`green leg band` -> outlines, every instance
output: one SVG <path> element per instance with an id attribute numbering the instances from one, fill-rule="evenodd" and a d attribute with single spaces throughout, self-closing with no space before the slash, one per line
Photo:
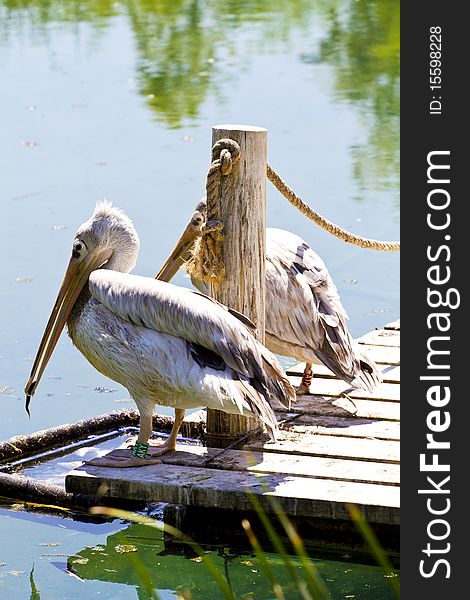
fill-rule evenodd
<path id="1" fill-rule="evenodd" d="M 145 459 L 147 456 L 148 451 L 149 447 L 149 444 L 136 441 L 135 445 L 133 449 L 132 454 L 134 457 Z"/>

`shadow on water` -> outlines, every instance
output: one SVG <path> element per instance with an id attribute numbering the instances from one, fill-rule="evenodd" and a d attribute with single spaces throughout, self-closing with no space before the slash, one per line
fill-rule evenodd
<path id="1" fill-rule="evenodd" d="M 145 598 L 149 587 L 155 590 L 178 590 L 183 598 L 202 599 L 220 598 L 220 592 L 215 581 L 208 581 L 208 573 L 200 557 L 186 546 L 167 543 L 161 532 L 140 524 L 131 524 L 126 528 L 107 537 L 106 543 L 91 547 L 86 547 L 75 555 L 66 558 L 67 570 L 83 580 L 98 580 L 135 586 L 139 598 Z M 216 568 L 224 574 L 236 598 L 250 598 L 253 593 L 258 600 L 272 598 L 272 589 L 267 579 L 258 577 L 261 566 L 256 556 L 249 550 L 243 551 L 225 546 L 205 546 L 204 551 L 209 554 Z M 310 559 L 324 581 L 328 581 L 328 586 L 334 597 L 341 597 L 341 593 L 351 589 L 351 577 L 368 582 L 369 591 L 362 598 L 377 598 L 377 586 L 383 586 L 383 573 L 376 568 L 368 565 L 354 563 L 346 558 L 334 563 L 314 556 Z M 277 554 L 266 553 L 266 558 L 275 580 L 281 585 L 286 598 L 295 598 L 298 591 L 286 566 Z M 299 560 L 292 556 L 291 560 L 297 569 L 302 568 Z M 392 598 L 394 594 L 384 591 L 381 599 Z M 142 569 L 150 579 L 143 586 Z M 191 595 L 182 595 L 189 591 Z M 352 564 L 355 570 L 353 575 Z"/>
<path id="2" fill-rule="evenodd" d="M 292 577 L 292 568 L 296 569 L 300 578 L 306 565 L 288 547 L 289 555 L 280 555 L 272 550 L 267 540 L 262 537 L 255 517 L 246 514 L 263 545 L 263 556 L 256 555 L 246 542 L 241 544 L 242 528 L 238 520 L 239 536 L 235 543 L 221 541 L 215 534 L 211 541 L 197 541 L 197 550 L 155 527 L 139 522 L 130 523 L 118 518 L 81 517 L 77 514 L 70 514 L 66 517 L 50 516 L 33 507 L 27 510 L 9 511 L 10 518 L 53 527 L 48 534 L 43 534 L 41 543 L 32 543 L 43 548 L 32 549 L 29 570 L 10 570 L 13 564 L 0 563 L 0 587 L 4 575 L 24 576 L 23 590 L 30 586 L 30 598 L 50 597 L 51 584 L 58 593 L 63 575 L 61 598 L 84 597 L 87 588 L 94 598 L 95 591 L 109 598 L 135 598 L 133 588 L 139 599 L 166 598 L 217 600 L 222 597 L 217 583 L 210 574 L 201 553 L 210 560 L 213 566 L 226 579 L 235 599 L 265 600 L 273 598 L 272 584 L 266 576 L 266 564 L 273 578 L 282 589 L 284 598 L 294 600 L 299 597 L 298 587 Z M 330 552 L 307 545 L 309 566 L 313 568 L 327 587 L 332 599 L 350 597 L 366 600 L 391 600 L 396 597 L 384 572 L 363 555 L 348 551 Z M 68 551 L 64 539 L 78 536 L 83 532 L 89 535 L 83 539 L 92 541 Z M 216 532 L 218 519 L 224 516 L 210 516 L 208 531 Z M 163 506 L 149 506 L 150 513 L 160 519 Z M 52 572 L 45 578 L 44 565 L 50 565 Z M 83 582 L 92 583 L 94 587 L 83 588 Z M 282 528 L 273 521 L 278 533 Z M 67 538 L 59 537 L 58 532 L 62 532 Z"/>

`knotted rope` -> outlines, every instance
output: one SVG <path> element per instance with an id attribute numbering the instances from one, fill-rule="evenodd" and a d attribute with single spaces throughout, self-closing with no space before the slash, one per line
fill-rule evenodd
<path id="1" fill-rule="evenodd" d="M 186 265 L 186 269 L 189 275 L 207 282 L 217 282 L 223 280 L 225 276 L 225 267 L 223 259 L 223 250 L 222 246 L 223 236 L 220 225 L 217 229 L 217 222 L 215 218 L 219 215 L 220 188 L 224 177 L 230 174 L 234 165 L 240 160 L 240 148 L 237 142 L 231 139 L 225 138 L 216 142 L 212 149 L 212 161 L 206 177 L 206 202 L 207 208 L 206 223 L 201 232 L 201 236 L 197 238 L 192 251 L 192 255 Z"/>
<path id="2" fill-rule="evenodd" d="M 317 212 L 300 198 L 282 179 L 268 163 L 267 168 L 267 177 L 284 197 L 303 214 L 333 235 L 346 242 L 365 248 L 384 251 L 400 251 L 400 242 L 392 241 L 383 241 L 367 238 L 351 233 L 328 220 Z"/>
<path id="3" fill-rule="evenodd" d="M 216 142 L 212 149 L 212 161 L 207 174 L 206 185 L 206 197 L 207 209 L 206 222 L 194 244 L 191 257 L 186 264 L 186 269 L 191 277 L 208 282 L 218 282 L 224 279 L 225 275 L 222 241 L 223 241 L 222 224 L 215 219 L 219 214 L 220 188 L 224 177 L 231 173 L 234 165 L 240 160 L 240 148 L 237 142 L 231 139 L 225 138 Z M 375 240 L 354 234 L 338 226 L 321 215 L 299 197 L 283 180 L 269 164 L 267 164 L 267 177 L 284 197 L 303 214 L 334 236 L 344 241 L 364 248 L 385 251 L 400 251 L 400 242 Z"/>

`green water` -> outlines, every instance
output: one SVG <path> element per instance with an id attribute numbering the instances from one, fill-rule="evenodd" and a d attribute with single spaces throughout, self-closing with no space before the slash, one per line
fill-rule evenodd
<path id="1" fill-rule="evenodd" d="M 132 405 L 126 390 L 98 374 L 63 336 L 33 402 L 31 420 L 25 415 L 22 389 L 69 256 L 74 231 L 90 214 L 96 201 L 106 196 L 131 216 L 141 237 L 141 253 L 135 272 L 146 276 L 156 273 L 203 191 L 210 155 L 211 126 L 220 123 L 248 123 L 269 129 L 268 159 L 295 190 L 325 216 L 356 233 L 380 239 L 399 239 L 399 2 L 366 0 L 213 2 L 192 1 L 12 0 L 0 2 L 0 166 L 2 185 L 0 204 L 1 299 L 0 324 L 0 439 Z M 128 554 L 114 555 L 114 535 L 132 536 L 142 555 L 152 563 L 152 580 L 163 598 L 176 598 L 176 587 L 193 578 L 200 598 L 217 598 L 203 565 L 175 555 L 156 557 L 163 541 L 149 539 L 127 523 L 92 524 L 4 510 L 0 517 L 1 548 L 0 553 L 0 598 L 146 597 L 140 586 L 120 564 Z M 350 330 L 355 337 L 399 317 L 399 254 L 368 251 L 342 243 L 309 222 L 268 186 L 267 225 L 291 229 L 306 239 L 326 261 L 350 316 Z M 319 561 L 336 598 L 389 598 L 390 587 L 380 571 L 353 563 Z M 256 598 L 273 597 L 260 570 L 241 557 L 228 561 L 237 594 L 253 591 Z M 78 564 L 76 577 L 65 568 L 81 555 L 89 560 Z M 191 285 L 181 273 L 174 283 Z M 117 568 L 105 566 L 110 559 Z"/>

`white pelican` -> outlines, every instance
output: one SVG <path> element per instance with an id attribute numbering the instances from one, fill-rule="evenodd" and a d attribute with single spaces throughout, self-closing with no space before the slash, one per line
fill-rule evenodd
<path id="1" fill-rule="evenodd" d="M 200 293 L 149 278 L 129 274 L 135 265 L 139 248 L 139 239 L 131 221 L 124 213 L 107 202 L 98 203 L 92 216 L 77 231 L 68 268 L 39 347 L 29 380 L 25 387 L 27 409 L 65 324 L 73 343 L 98 371 L 126 387 L 136 404 L 140 414 L 140 430 L 132 453 L 129 457 L 93 459 L 90 464 L 120 467 L 130 467 L 160 462 L 158 456 L 175 448 L 176 437 L 186 409 L 202 406 L 259 418 L 273 437 L 278 425 L 271 404 L 278 402 L 287 407 L 296 395 L 277 360 L 252 334 L 253 325 L 248 319 Z M 155 403 L 175 408 L 175 423 L 168 439 L 162 446 L 150 448 L 148 443 L 152 430 L 152 416 Z"/>
<path id="2" fill-rule="evenodd" d="M 297 390 L 297 394 L 309 393 L 312 377 L 312 364 L 321 362 L 339 377 L 352 386 L 370 391 L 382 380 L 377 367 L 352 338 L 346 325 L 347 315 L 343 307 L 336 287 L 323 261 L 302 238 L 286 230 L 267 228 L 266 233 L 266 332 L 265 346 L 275 353 L 306 362 L 301 384 Z M 180 266 L 185 266 L 195 240 L 200 234 L 206 219 L 206 205 L 204 199 L 198 205 L 175 248 L 156 277 L 169 282 Z M 191 276 L 192 283 L 201 291 L 207 293 L 207 285 Z"/>

